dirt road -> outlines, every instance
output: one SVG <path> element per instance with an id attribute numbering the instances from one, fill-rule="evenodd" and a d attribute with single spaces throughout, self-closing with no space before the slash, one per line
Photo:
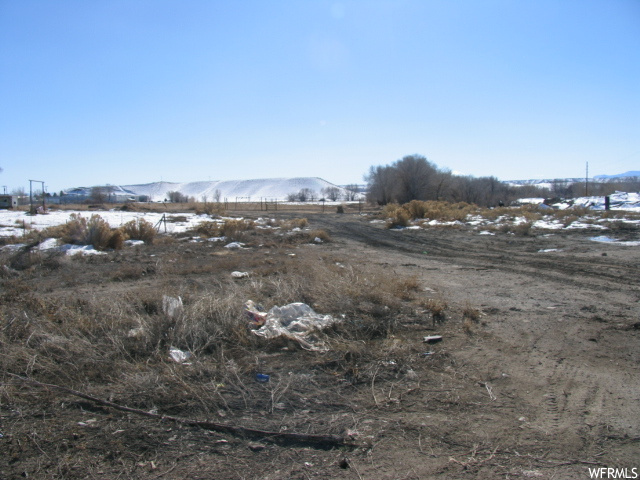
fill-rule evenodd
<path id="1" fill-rule="evenodd" d="M 483 445 L 483 455 L 467 455 L 468 467 L 479 465 L 508 448 L 509 460 L 535 458 L 519 475 L 543 478 L 588 478 L 587 466 L 640 467 L 640 249 L 590 241 L 595 232 L 543 233 L 522 237 L 504 234 L 484 235 L 465 229 L 442 229 L 389 231 L 377 224 L 332 216 L 317 216 L 310 221 L 328 230 L 336 241 L 335 246 L 354 258 L 385 264 L 391 274 L 414 274 L 435 295 L 462 309 L 466 304 L 483 310 L 482 326 L 469 336 L 460 329 L 461 317 L 451 319 L 459 328 L 448 326 L 447 349 L 455 360 L 453 369 L 468 382 L 459 393 L 462 410 L 451 412 L 439 421 L 429 420 L 426 424 L 469 445 Z M 410 465 L 413 457 L 402 461 Z M 422 441 L 430 435 L 426 429 Z"/>

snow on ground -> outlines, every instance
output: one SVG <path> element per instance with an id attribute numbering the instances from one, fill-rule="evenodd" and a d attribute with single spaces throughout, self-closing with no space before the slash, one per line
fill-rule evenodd
<path id="1" fill-rule="evenodd" d="M 156 182 L 147 184 L 125 185 L 116 187 L 118 193 L 141 196 L 148 196 L 150 201 L 161 202 L 169 198 L 169 192 L 178 192 L 183 195 L 194 198 L 199 201 L 206 197 L 210 201 L 214 201 L 219 194 L 220 201 L 236 202 L 259 201 L 263 199 L 270 201 L 286 201 L 288 196 L 299 192 L 305 188 L 314 193 L 316 198 L 321 198 L 323 189 L 332 187 L 338 189 L 340 197 L 344 198 L 346 190 L 318 177 L 298 177 L 296 178 L 285 178 L 215 181 L 203 181 L 182 183 L 168 182 Z M 81 188 L 85 195 L 90 195 L 90 188 Z"/>
<path id="2" fill-rule="evenodd" d="M 89 219 L 93 214 L 98 215 L 112 227 L 117 228 L 132 220 L 142 218 L 156 226 L 161 232 L 165 232 L 165 222 L 161 222 L 163 215 L 166 215 L 166 233 L 181 233 L 193 228 L 202 222 L 224 222 L 232 217 L 225 217 L 213 219 L 207 215 L 197 215 L 193 213 L 166 214 L 151 212 L 127 212 L 114 210 L 106 211 L 84 212 L 67 210 L 63 211 L 52 210 L 48 214 L 31 216 L 22 211 L 0 210 L 0 237 L 15 237 L 19 239 L 26 232 L 33 229 L 40 231 L 53 226 L 64 224 L 70 220 L 73 213 Z M 34 248 L 41 251 L 59 250 L 64 252 L 68 255 L 83 254 L 103 254 L 92 246 L 61 244 L 57 238 L 47 238 Z M 274 223 L 276 219 L 262 218 L 255 219 L 256 228 L 269 229 L 279 229 L 270 225 Z M 15 251 L 25 246 L 24 243 L 6 245 L 0 248 L 4 251 Z M 145 242 L 138 240 L 128 240 L 124 243 L 129 246 L 138 245 Z M 206 240 L 214 242 L 224 242 L 226 237 L 214 237 Z M 243 248 L 242 244 L 231 243 L 225 246 L 229 248 Z M 233 217 L 234 220 L 241 220 L 243 217 Z M 201 241 L 199 238 L 192 241 Z"/>
<path id="3" fill-rule="evenodd" d="M 613 194 L 609 195 L 611 210 L 640 211 L 640 193 L 634 192 L 616 192 Z M 561 210 L 573 207 L 583 207 L 595 210 L 605 210 L 605 196 L 592 196 L 590 197 L 580 197 L 570 200 L 562 201 L 552 205 L 552 207 Z M 542 205 L 544 198 L 522 198 L 517 200 L 517 203 L 524 205 Z"/>
<path id="4" fill-rule="evenodd" d="M 0 237 L 17 236 L 22 236 L 25 229 L 34 229 L 41 230 L 45 228 L 66 223 L 70 220 L 72 214 L 76 214 L 88 219 L 93 214 L 97 214 L 109 223 L 111 227 L 117 228 L 132 220 L 143 218 L 154 225 L 158 224 L 165 214 L 154 212 L 130 212 L 115 210 L 90 212 L 84 211 L 60 210 L 52 210 L 43 215 L 27 215 L 24 211 L 0 210 Z M 183 232 L 203 221 L 211 221 L 210 217 L 206 215 L 187 214 L 166 214 L 166 229 L 168 233 L 178 233 Z M 161 228 L 163 232 L 165 227 L 163 222 Z"/>

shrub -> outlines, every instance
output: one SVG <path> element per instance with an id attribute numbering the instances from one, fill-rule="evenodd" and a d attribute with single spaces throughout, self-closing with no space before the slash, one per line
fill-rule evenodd
<path id="1" fill-rule="evenodd" d="M 395 210 L 393 215 L 387 221 L 387 228 L 406 227 L 409 223 L 410 219 L 410 215 L 406 210 L 400 207 Z"/>
<path id="2" fill-rule="evenodd" d="M 299 229 L 306 228 L 308 225 L 308 220 L 305 218 L 294 218 L 283 223 L 282 228 L 290 230 L 296 228 L 301 228 Z"/>
<path id="3" fill-rule="evenodd" d="M 476 323 L 480 321 L 479 320 L 482 314 L 481 314 L 480 310 L 477 309 L 469 305 L 466 305 L 462 312 L 463 316 L 463 319 L 467 319 L 471 321 Z"/>
<path id="4" fill-rule="evenodd" d="M 231 240 L 239 240 L 241 235 L 245 232 L 249 230 L 255 229 L 255 224 L 253 221 L 244 219 L 230 219 L 225 221 L 221 228 L 221 233 L 226 237 Z"/>
<path id="5" fill-rule="evenodd" d="M 213 221 L 206 221 L 198 223 L 194 230 L 197 233 L 206 237 L 216 237 L 221 236 L 221 223 Z"/>
<path id="6" fill-rule="evenodd" d="M 532 234 L 532 223 L 530 222 L 525 222 L 511 227 L 510 230 L 513 233 L 518 236 L 531 236 Z"/>
<path id="7" fill-rule="evenodd" d="M 112 229 L 106 220 L 94 213 L 89 219 L 78 214 L 74 213 L 70 215 L 70 219 L 66 224 L 49 228 L 43 231 L 47 236 L 55 238 L 61 238 L 63 242 L 79 245 L 92 245 L 99 250 L 103 250 L 107 248 L 118 249 L 122 248 L 124 240 L 124 234 L 118 229 Z"/>
<path id="8" fill-rule="evenodd" d="M 156 230 L 152 224 L 143 218 L 137 218 L 139 219 L 132 220 L 126 223 L 122 227 L 122 231 L 129 239 L 142 240 L 147 244 L 151 244 L 155 238 Z"/>
<path id="9" fill-rule="evenodd" d="M 331 242 L 331 238 L 327 231 L 320 229 L 316 229 L 318 230 L 313 230 L 308 233 L 308 235 L 311 241 L 315 241 L 316 238 L 318 238 L 324 242 Z"/>
<path id="10" fill-rule="evenodd" d="M 448 307 L 447 303 L 442 300 L 431 298 L 421 303 L 425 309 L 431 313 L 432 317 L 433 325 L 444 322 L 446 320 L 446 316 L 445 312 Z"/>

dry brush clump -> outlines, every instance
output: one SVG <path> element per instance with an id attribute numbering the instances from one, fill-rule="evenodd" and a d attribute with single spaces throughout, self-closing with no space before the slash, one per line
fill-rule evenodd
<path id="1" fill-rule="evenodd" d="M 141 240 L 148 244 L 151 244 L 156 236 L 157 232 L 153 224 L 152 224 L 143 218 L 138 218 L 125 223 L 121 228 L 121 230 L 127 239 L 137 240 Z"/>
<path id="2" fill-rule="evenodd" d="M 41 232 L 40 237 L 59 238 L 65 243 L 77 245 L 92 245 L 96 250 L 115 249 L 121 249 L 126 238 L 122 230 L 110 227 L 109 223 L 97 214 L 93 214 L 90 218 L 84 217 L 80 214 L 72 213 L 68 222 L 62 225 L 47 228 Z"/>
<path id="3" fill-rule="evenodd" d="M 382 216 L 387 219 L 387 227 L 391 228 L 407 226 L 412 220 L 435 220 L 445 222 L 462 221 L 466 219 L 471 215 L 478 213 L 479 209 L 477 206 L 463 202 L 453 203 L 442 201 L 427 201 L 413 200 L 403 205 L 395 204 L 387 204 L 383 209 Z"/>
<path id="4" fill-rule="evenodd" d="M 210 220 L 201 222 L 188 232 L 197 234 L 204 238 L 223 237 L 230 241 L 240 241 L 244 239 L 247 232 L 255 230 L 256 226 L 254 220 L 244 219 L 222 219 L 218 220 Z"/>
<path id="5" fill-rule="evenodd" d="M 429 298 L 420 302 L 420 306 L 424 309 L 431 314 L 432 323 L 434 328 L 437 324 L 441 324 L 447 320 L 446 311 L 448 308 L 447 302 L 442 299 L 433 298 Z"/>

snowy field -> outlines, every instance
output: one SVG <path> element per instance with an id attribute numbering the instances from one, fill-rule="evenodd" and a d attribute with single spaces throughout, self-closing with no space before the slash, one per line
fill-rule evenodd
<path id="1" fill-rule="evenodd" d="M 553 208 L 542 205 L 542 199 L 520 199 L 522 204 L 539 204 L 539 217 L 534 222 L 524 216 L 504 215 L 492 220 L 481 215 L 470 215 L 462 221 L 417 220 L 407 227 L 395 230 L 416 229 L 434 227 L 470 227 L 480 235 L 493 235 L 503 226 L 515 226 L 530 223 L 532 229 L 543 231 L 576 230 L 599 230 L 603 233 L 592 240 L 602 241 L 631 246 L 640 246 L 640 241 L 619 241 L 614 235 L 606 236 L 610 223 L 614 221 L 628 225 L 632 228 L 640 226 L 638 215 L 640 211 L 640 193 L 617 193 L 611 196 L 611 210 L 617 213 L 615 219 L 601 217 L 601 212 L 604 208 L 604 197 L 587 197 L 574 199 L 570 202 L 554 205 Z M 72 213 L 88 218 L 95 213 L 107 221 L 112 228 L 117 228 L 132 220 L 142 218 L 157 227 L 159 231 L 170 233 L 183 233 L 206 221 L 216 221 L 206 214 L 184 213 L 136 212 L 116 210 L 88 211 L 54 210 L 42 215 L 27 215 L 24 211 L 0 210 L 0 237 L 14 237 L 19 240 L 26 232 L 64 224 L 70 220 Z M 588 207 L 588 213 L 568 220 L 553 214 L 559 210 L 565 210 L 572 207 Z M 267 220 L 257 219 L 258 228 L 266 228 Z M 45 249 L 53 246 L 52 242 L 43 242 L 41 248 Z M 81 247 L 76 246 L 73 248 L 69 247 L 69 254 Z M 385 220 L 372 220 L 383 224 Z M 90 246 L 83 249 L 90 250 Z"/>
<path id="2" fill-rule="evenodd" d="M 117 228 L 132 220 L 143 218 L 154 225 L 158 225 L 165 214 L 157 212 L 129 212 L 116 210 L 100 211 L 94 211 L 52 210 L 43 215 L 27 215 L 24 211 L 0 210 L 0 237 L 22 236 L 25 228 L 39 230 L 63 224 L 70 220 L 71 214 L 77 214 L 89 219 L 92 214 L 97 214 L 109 223 L 110 227 Z M 167 233 L 178 233 L 183 232 L 203 221 L 208 221 L 212 219 L 207 215 L 197 215 L 193 213 L 182 213 L 178 214 L 166 214 L 166 223 Z M 165 227 L 163 221 L 162 232 Z"/>

